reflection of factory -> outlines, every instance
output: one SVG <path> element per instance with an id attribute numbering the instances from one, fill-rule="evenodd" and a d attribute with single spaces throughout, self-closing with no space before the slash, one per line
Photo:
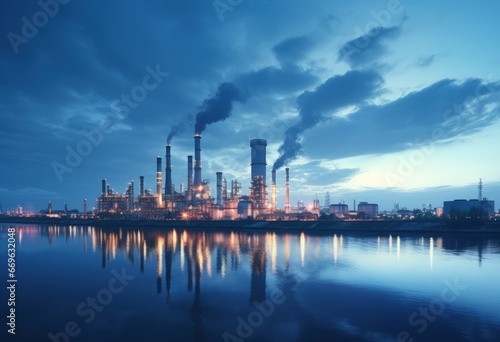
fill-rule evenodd
<path id="1" fill-rule="evenodd" d="M 97 200 L 97 211 L 102 214 L 107 213 L 124 215 L 130 218 L 163 219 L 203 219 L 228 220 L 253 218 L 271 220 L 312 220 L 317 219 L 319 212 L 319 202 L 315 200 L 312 210 L 308 211 L 300 201 L 295 208 L 290 207 L 289 185 L 290 181 L 289 168 L 285 168 L 285 203 L 284 210 L 277 209 L 276 202 L 276 170 L 272 171 L 271 194 L 269 198 L 266 174 L 266 153 L 267 141 L 263 139 L 254 139 L 250 141 L 251 153 L 251 181 L 248 195 L 242 195 L 242 184 L 236 180 L 227 181 L 221 172 L 216 172 L 216 196 L 212 197 L 210 180 L 202 178 L 201 137 L 198 133 L 194 137 L 194 161 L 192 156 L 187 156 L 187 187 L 181 184 L 178 192 L 172 182 L 171 146 L 167 144 L 166 149 L 165 185 L 163 182 L 162 158 L 157 156 L 156 167 L 156 192 L 144 188 L 144 176 L 140 176 L 140 189 L 137 198 L 134 192 L 134 181 L 130 182 L 124 194 L 119 194 L 109 187 L 106 180 L 102 180 L 101 196 Z"/>
<path id="2" fill-rule="evenodd" d="M 250 251 L 251 275 L 250 302 L 263 302 L 266 298 L 266 247 L 264 239 L 254 239 L 253 241 L 254 245 L 252 247 Z"/>

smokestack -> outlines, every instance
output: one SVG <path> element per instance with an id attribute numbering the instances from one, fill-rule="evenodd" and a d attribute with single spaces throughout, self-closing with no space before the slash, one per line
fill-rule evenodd
<path id="1" fill-rule="evenodd" d="M 161 167 L 162 162 L 161 157 L 158 156 L 157 159 L 157 192 L 156 190 L 157 198 L 157 206 L 160 207 L 163 205 L 162 190 L 162 165 Z"/>
<path id="2" fill-rule="evenodd" d="M 201 137 L 198 133 L 194 136 L 195 146 L 195 155 L 194 176 L 194 186 L 198 186 L 201 185 L 202 181 L 201 170 L 202 169 L 201 162 Z"/>
<path id="3" fill-rule="evenodd" d="M 107 192 L 106 179 L 102 179 L 102 196 L 106 196 L 107 194 Z"/>
<path id="4" fill-rule="evenodd" d="M 140 195 L 143 196 L 144 194 L 144 176 L 140 176 Z"/>
<path id="5" fill-rule="evenodd" d="M 217 188 L 216 205 L 221 206 L 222 206 L 222 172 L 217 172 L 216 174 L 217 178 L 217 182 L 216 184 Z"/>
<path id="6" fill-rule="evenodd" d="M 253 182 L 256 176 L 262 176 L 265 185 L 266 181 L 266 151 L 267 141 L 264 139 L 253 139 L 250 141 L 251 153 L 251 181 Z"/>
<path id="7" fill-rule="evenodd" d="M 285 170 L 286 174 L 285 185 L 285 213 L 289 214 L 290 209 L 289 205 L 290 201 L 289 194 L 289 168 L 286 168 Z"/>
<path id="8" fill-rule="evenodd" d="M 187 192 L 187 198 L 188 202 L 191 202 L 192 201 L 192 197 L 193 179 L 193 156 L 188 156 L 188 173 Z"/>
<path id="9" fill-rule="evenodd" d="M 84 199 L 84 212 L 83 214 L 85 218 L 87 214 L 87 199 Z"/>
<path id="10" fill-rule="evenodd" d="M 166 176 L 165 185 L 165 195 L 171 195 L 172 193 L 172 177 L 171 156 L 171 147 L 170 145 L 166 145 L 166 159 L 165 178 Z"/>
<path id="11" fill-rule="evenodd" d="M 134 208 L 134 200 L 135 196 L 134 185 L 134 181 L 131 181 L 129 184 L 129 210 L 133 210 Z"/>
<path id="12" fill-rule="evenodd" d="M 271 196 L 271 202 L 273 212 L 275 209 L 276 211 L 276 174 L 276 170 L 272 170 L 272 177 Z"/>

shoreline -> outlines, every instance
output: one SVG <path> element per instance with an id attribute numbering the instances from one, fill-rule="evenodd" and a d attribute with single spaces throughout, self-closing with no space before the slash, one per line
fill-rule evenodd
<path id="1" fill-rule="evenodd" d="M 500 222 L 496 221 L 478 222 L 471 224 L 455 224 L 443 221 L 403 221 L 399 220 L 377 221 L 264 221 L 247 220 L 227 221 L 196 221 L 160 220 L 110 220 L 90 219 L 11 217 L 0 217 L 0 223 L 15 224 L 29 224 L 52 225 L 71 226 L 75 225 L 82 226 L 92 226 L 104 228 L 154 228 L 158 229 L 167 228 L 202 230 L 206 229 L 229 230 L 265 232 L 263 231 L 290 232 L 339 233 L 353 232 L 358 233 L 455 233 L 490 234 L 500 234 Z"/>

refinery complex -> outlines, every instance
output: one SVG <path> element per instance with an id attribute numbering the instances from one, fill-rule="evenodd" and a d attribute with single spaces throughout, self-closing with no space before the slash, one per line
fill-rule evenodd
<path id="1" fill-rule="evenodd" d="M 268 181 L 266 154 L 267 143 L 266 139 L 253 139 L 249 141 L 250 153 L 250 181 L 248 194 L 242 193 L 242 183 L 235 179 L 227 180 L 222 171 L 216 172 L 215 196 L 212 195 L 213 189 L 209 178 L 202 178 L 202 161 L 201 134 L 197 133 L 194 136 L 194 155 L 187 155 L 186 186 L 179 184 L 178 192 L 172 181 L 173 170 L 171 159 L 176 150 L 172 148 L 170 133 L 165 146 L 165 169 L 161 156 L 156 157 L 156 190 L 145 189 L 145 175 L 139 175 L 139 189 L 137 196 L 134 181 L 129 182 L 124 193 L 115 192 L 106 179 L 102 179 L 100 196 L 96 200 L 96 206 L 90 210 L 86 198 L 83 203 L 83 214 L 76 209 L 69 209 L 66 202 L 63 210 L 53 210 L 50 200 L 46 210 L 42 210 L 38 213 L 48 217 L 95 218 L 114 218 L 144 220 L 244 220 L 251 219 L 269 221 L 312 221 L 321 219 L 360 220 L 372 220 L 430 218 L 434 217 L 455 218 L 479 217 L 488 218 L 500 217 L 500 212 L 495 212 L 495 202 L 483 196 L 483 184 L 481 179 L 478 185 L 478 198 L 469 200 L 461 199 L 443 202 L 443 207 L 433 207 L 429 204 L 423 204 L 421 209 L 399 208 L 399 203 L 395 202 L 393 211 L 380 213 L 378 204 L 354 201 L 351 211 L 345 202 L 330 204 L 329 192 L 326 192 L 324 205 L 320 208 L 320 201 L 316 198 L 307 208 L 300 200 L 295 207 L 290 204 L 290 169 L 286 166 L 282 175 L 284 182 L 284 204 L 281 208 L 277 206 L 277 163 L 272 167 L 270 185 Z M 23 207 L 19 206 L 15 212 L 6 212 L 7 216 L 32 216 L 23 214 Z M 4 214 L 0 207 L 0 216 Z"/>
<path id="2" fill-rule="evenodd" d="M 423 204 L 421 209 L 409 210 L 405 208 L 399 208 L 399 203 L 395 202 L 393 210 L 380 212 L 378 204 L 354 201 L 351 211 L 345 202 L 330 204 L 329 192 L 326 192 L 324 204 L 321 208 L 317 198 L 307 208 L 300 200 L 295 207 L 290 204 L 290 169 L 286 166 L 283 173 L 284 185 L 284 204 L 281 208 L 277 206 L 277 168 L 273 167 L 269 184 L 266 170 L 267 166 L 266 155 L 267 141 L 263 139 L 253 139 L 249 141 L 250 153 L 250 181 L 248 194 L 242 194 L 242 183 L 235 179 L 227 180 L 222 171 L 216 172 L 215 197 L 210 179 L 202 177 L 202 162 L 201 133 L 194 136 L 194 155 L 187 155 L 186 186 L 179 184 L 178 192 L 172 181 L 173 168 L 171 160 L 173 152 L 170 135 L 165 146 L 165 169 L 161 156 L 156 157 L 156 190 L 145 189 L 145 175 L 139 175 L 139 189 L 137 196 L 134 181 L 129 182 L 124 193 L 115 192 L 106 179 L 102 179 L 100 196 L 96 200 L 96 206 L 90 209 L 86 198 L 83 203 L 83 214 L 76 209 L 69 209 L 66 202 L 63 210 L 53 210 L 50 200 L 46 209 L 38 212 L 44 216 L 55 218 L 67 217 L 76 218 L 114 218 L 144 220 L 244 220 L 251 219 L 269 221 L 314 221 L 325 215 L 324 219 L 357 220 L 384 220 L 391 219 L 400 220 L 438 217 L 451 218 L 470 217 L 475 216 L 494 219 L 500 217 L 500 212 L 495 212 L 495 202 L 483 196 L 483 184 L 481 179 L 478 185 L 478 198 L 469 200 L 461 199 L 443 202 L 443 207 L 433 207 L 429 204 Z M 7 212 L 7 216 L 32 216 L 24 213 L 22 207 L 18 206 L 17 211 Z M 0 216 L 5 215 L 0 206 Z"/>
<path id="3" fill-rule="evenodd" d="M 267 141 L 263 139 L 252 139 L 249 143 L 251 168 L 249 194 L 242 194 L 242 184 L 237 180 L 226 180 L 222 171 L 216 173 L 215 198 L 212 194 L 210 179 L 202 177 L 202 161 L 201 134 L 194 134 L 194 160 L 192 155 L 187 155 L 187 186 L 181 183 L 177 191 L 172 181 L 173 170 L 171 160 L 173 150 L 169 138 L 165 147 L 165 169 L 162 168 L 162 158 L 158 156 L 156 160 L 156 188 L 155 192 L 144 188 L 144 175 L 139 177 L 139 191 L 136 197 L 134 182 L 130 182 L 124 194 L 115 193 L 110 187 L 106 179 L 102 179 L 101 194 L 97 199 L 97 206 L 92 215 L 118 214 L 125 218 L 159 220 L 226 220 L 251 219 L 271 221 L 278 220 L 318 220 L 320 213 L 331 214 L 340 219 L 380 219 L 378 204 L 364 202 L 354 203 L 353 210 L 349 210 L 346 203 L 330 204 L 325 198 L 325 206 L 320 210 L 319 200 L 314 198 L 312 206 L 306 208 L 303 204 L 292 207 L 290 203 L 290 170 L 287 166 L 284 170 L 284 208 L 277 207 L 277 169 L 272 167 L 270 185 L 266 173 L 266 155 Z M 476 209 L 483 211 L 488 218 L 495 215 L 494 202 L 482 196 L 483 185 L 481 180 L 478 187 L 479 192 L 477 200 L 465 200 L 445 201 L 443 208 L 433 208 L 429 205 L 423 205 L 422 212 L 427 215 L 448 217 L 455 210 L 467 212 Z M 413 218 L 412 211 L 401 209 L 396 204 L 392 218 Z M 87 204 L 85 200 L 83 213 L 87 213 Z"/>
<path id="4" fill-rule="evenodd" d="M 156 157 L 156 190 L 145 189 L 145 175 L 139 175 L 139 189 L 137 196 L 134 181 L 129 182 L 124 193 L 115 192 L 106 179 L 102 179 L 100 196 L 96 200 L 96 206 L 90 209 L 86 198 L 83 203 L 83 214 L 76 209 L 69 209 L 66 202 L 63 210 L 53 210 L 50 200 L 46 210 L 41 210 L 40 214 L 47 217 L 96 218 L 113 218 L 147 220 L 234 220 L 251 219 L 269 221 L 316 221 L 322 215 L 330 219 L 351 220 L 382 220 L 391 219 L 400 220 L 437 217 L 452 218 L 460 218 L 462 213 L 464 217 L 479 216 L 492 219 L 500 217 L 500 212 L 495 212 L 495 202 L 483 196 L 483 184 L 481 179 L 478 185 L 478 198 L 469 200 L 461 199 L 443 202 L 443 207 L 433 207 L 429 204 L 423 204 L 421 209 L 408 210 L 407 208 L 399 208 L 399 203 L 395 202 L 393 210 L 380 212 L 378 204 L 354 201 L 351 211 L 345 202 L 330 204 L 329 192 L 326 192 L 324 204 L 321 208 L 317 197 L 307 208 L 300 200 L 295 207 L 290 204 L 290 169 L 286 166 L 282 176 L 284 180 L 284 204 L 281 208 L 277 206 L 277 169 L 273 167 L 269 184 L 266 170 L 267 166 L 266 155 L 267 141 L 263 139 L 253 139 L 249 141 L 250 153 L 250 181 L 248 194 L 242 194 L 242 183 L 235 179 L 227 180 L 222 171 L 216 172 L 215 197 L 210 179 L 202 177 L 202 161 L 201 134 L 194 134 L 194 155 L 187 155 L 186 186 L 179 184 L 178 192 L 172 181 L 173 170 L 171 159 L 174 150 L 168 138 L 165 147 L 165 169 L 161 156 Z M 20 205 L 15 212 L 7 212 L 7 216 L 25 216 Z"/>
<path id="5" fill-rule="evenodd" d="M 304 207 L 291 208 L 290 203 L 290 197 L 289 168 L 285 168 L 285 201 L 284 208 L 278 208 L 276 198 L 276 170 L 272 170 L 270 187 L 266 173 L 266 153 L 267 141 L 263 139 L 254 139 L 250 141 L 251 168 L 250 194 L 242 194 L 242 184 L 235 179 L 227 181 L 222 172 L 216 172 L 216 183 L 215 198 L 212 194 L 210 180 L 202 178 L 202 163 L 201 134 L 194 134 L 194 161 L 192 155 L 187 155 L 187 186 L 180 184 L 178 192 L 172 182 L 172 167 L 171 158 L 173 149 L 170 143 L 166 144 L 165 163 L 165 169 L 162 168 L 162 157 L 156 157 L 156 191 L 146 190 L 144 186 L 144 176 L 140 176 L 138 197 L 136 196 L 134 182 L 130 182 L 124 194 L 115 193 L 110 187 L 106 179 L 102 179 L 101 194 L 97 201 L 96 213 L 118 213 L 131 218 L 156 219 L 173 219 L 196 220 L 204 219 L 221 220 L 249 219 L 270 220 L 316 220 L 320 213 L 319 200 L 314 200 L 312 210 L 308 210 Z"/>

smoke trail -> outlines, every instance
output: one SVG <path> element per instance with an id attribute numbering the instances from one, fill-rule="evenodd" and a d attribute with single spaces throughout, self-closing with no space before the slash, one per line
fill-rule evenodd
<path id="1" fill-rule="evenodd" d="M 182 120 L 182 121 L 177 124 L 172 126 L 169 133 L 167 137 L 167 144 L 170 145 L 173 138 L 174 137 L 179 134 L 183 132 L 187 127 L 191 126 L 194 119 L 194 117 L 191 113 L 190 115 L 186 115 Z"/>
<path id="2" fill-rule="evenodd" d="M 312 128 L 321 122 L 326 120 L 326 115 L 349 105 L 361 105 L 375 94 L 376 89 L 380 86 L 383 81 L 382 77 L 376 72 L 368 70 L 362 71 L 355 70 L 342 75 L 335 76 L 329 79 L 319 86 L 313 91 L 304 91 L 297 99 L 297 104 L 299 108 L 299 122 L 285 130 L 285 136 L 284 141 L 278 150 L 280 155 L 273 165 L 273 170 L 276 170 L 297 158 L 302 152 L 301 134 L 308 129 Z"/>
<path id="3" fill-rule="evenodd" d="M 300 141 L 299 132 L 296 128 L 296 126 L 293 126 L 285 131 L 285 138 L 283 144 L 277 149 L 280 154 L 279 158 L 276 160 L 273 166 L 273 170 L 276 170 L 280 168 L 285 165 L 285 163 L 291 162 L 299 156 L 302 149 L 302 145 Z"/>
<path id="4" fill-rule="evenodd" d="M 233 83 L 225 82 L 220 85 L 215 96 L 205 100 L 201 107 L 202 111 L 198 112 L 196 116 L 195 131 L 196 134 L 200 134 L 205 130 L 207 125 L 227 119 L 231 114 L 234 101 L 242 103 L 246 101 L 246 97 Z"/>

